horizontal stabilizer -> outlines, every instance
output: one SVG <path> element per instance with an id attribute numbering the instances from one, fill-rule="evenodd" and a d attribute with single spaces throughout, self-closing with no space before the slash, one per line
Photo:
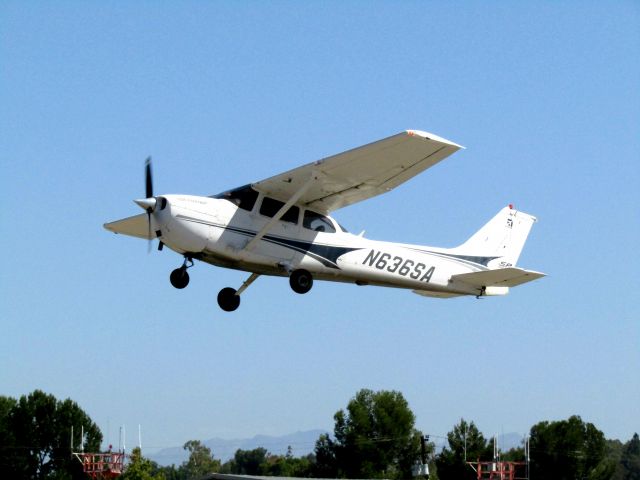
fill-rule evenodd
<path id="1" fill-rule="evenodd" d="M 451 281 L 465 283 L 469 285 L 480 287 L 512 287 L 544 277 L 544 273 L 522 269 L 514 267 L 506 268 L 454 275 L 451 277 Z"/>
<path id="2" fill-rule="evenodd" d="M 145 239 L 151 239 L 155 237 L 149 237 L 149 228 L 147 214 L 143 213 L 138 215 L 119 220 L 109 223 L 104 224 L 104 228 L 115 233 L 118 233 Z M 153 219 L 152 221 L 152 227 L 153 225 Z"/>

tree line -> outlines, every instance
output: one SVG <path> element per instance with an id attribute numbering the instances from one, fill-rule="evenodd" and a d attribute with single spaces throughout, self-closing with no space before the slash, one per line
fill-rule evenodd
<path id="1" fill-rule="evenodd" d="M 131 452 L 122 480 L 188 480 L 201 477 L 214 472 L 249 475 L 318 478 L 378 478 L 399 479 L 412 477 L 412 468 L 421 458 L 421 440 L 424 433 L 415 428 L 415 417 L 403 395 L 396 391 L 362 389 L 335 415 L 333 435 L 322 434 L 317 440 L 312 454 L 295 458 L 290 447 L 285 455 L 273 455 L 263 448 L 236 451 L 234 457 L 226 462 L 216 459 L 211 449 L 197 440 L 190 440 L 183 446 L 189 458 L 179 465 L 161 466 L 143 456 L 138 447 Z M 72 425 L 85 431 L 82 441 L 85 451 L 99 452 L 102 437 L 99 428 L 77 404 L 69 399 L 63 401 L 37 390 L 18 399 L 0 396 L 0 471 L 10 479 L 84 479 L 80 462 L 71 458 L 70 438 Z M 565 480 L 583 479 L 596 480 L 640 480 L 640 440 L 637 433 L 627 442 L 605 439 L 604 434 L 592 424 L 584 422 L 578 415 L 559 421 L 542 421 L 531 427 L 529 434 L 529 475 L 532 480 L 544 479 Z M 494 452 L 491 440 L 484 437 L 473 422 L 461 419 L 447 435 L 447 445 L 438 453 L 433 442 L 427 442 L 425 452 L 429 466 L 431 480 L 473 480 L 477 475 L 465 461 L 492 461 Z M 525 461 L 524 445 L 501 453 L 501 460 Z"/>

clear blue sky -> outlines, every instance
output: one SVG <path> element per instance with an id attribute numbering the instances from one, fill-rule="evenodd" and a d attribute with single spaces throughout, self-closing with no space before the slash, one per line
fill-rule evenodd
<path id="1" fill-rule="evenodd" d="M 423 431 L 443 437 L 462 416 L 474 421 L 485 434 L 528 431 L 534 423 L 578 414 L 613 438 L 628 440 L 640 427 L 640 331 L 638 242 L 640 238 L 640 3 L 631 1 L 607 2 L 42 2 L 3 1 L 0 5 L 0 171 L 2 266 L 0 277 L 0 394 L 18 396 L 38 388 L 79 402 L 115 444 L 120 423 L 134 432 L 141 423 L 146 447 L 177 446 L 190 439 L 229 438 L 333 427 L 332 416 L 361 388 L 400 390 L 406 397 Z M 318 283 L 305 297 L 292 293 L 285 278 L 261 278 L 244 294 L 242 307 L 232 315 L 219 311 L 215 298 L 220 287 L 240 285 L 246 275 L 200 264 L 191 270 L 191 284 L 184 292 L 171 288 L 167 275 L 182 259 L 168 250 L 147 255 L 145 242 L 108 233 L 102 223 L 140 212 L 131 200 L 143 194 L 143 161 L 153 154 L 156 192 L 210 195 L 410 128 L 430 131 L 468 147 L 431 170 L 386 195 L 336 212 L 337 219 L 355 233 L 365 229 L 369 238 L 443 246 L 458 245 L 508 202 L 539 217 L 519 263 L 550 276 L 513 290 L 507 298 L 431 300 L 400 290 Z"/>

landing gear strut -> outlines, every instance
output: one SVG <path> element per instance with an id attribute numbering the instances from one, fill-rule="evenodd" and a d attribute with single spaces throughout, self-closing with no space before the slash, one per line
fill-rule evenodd
<path id="1" fill-rule="evenodd" d="M 228 287 L 222 289 L 217 296 L 217 300 L 219 305 L 222 310 L 229 312 L 236 310 L 240 304 L 240 295 L 258 278 L 259 274 L 253 272 L 250 277 L 246 280 L 238 290 Z"/>
<path id="2" fill-rule="evenodd" d="M 313 279 L 311 273 L 303 269 L 299 269 L 292 272 L 289 278 L 290 285 L 294 292 L 301 294 L 307 293 L 311 289 L 313 285 Z"/>
<path id="3" fill-rule="evenodd" d="M 178 289 L 182 289 L 186 287 L 189 283 L 189 275 L 187 269 L 194 265 L 192 259 L 186 257 L 182 266 L 172 271 L 170 275 L 170 281 L 173 287 Z M 191 265 L 187 265 L 188 262 Z"/>

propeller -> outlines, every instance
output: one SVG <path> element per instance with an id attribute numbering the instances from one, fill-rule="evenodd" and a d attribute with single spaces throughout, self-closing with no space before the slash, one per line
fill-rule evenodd
<path id="1" fill-rule="evenodd" d="M 152 235 L 151 228 L 151 216 L 156 206 L 156 199 L 153 195 L 153 183 L 152 178 L 151 157 L 148 157 L 145 162 L 145 198 L 143 199 L 134 200 L 136 204 L 137 204 L 147 212 L 148 224 L 148 252 L 151 252 Z"/>
<path id="2" fill-rule="evenodd" d="M 145 162 L 145 179 L 146 191 L 145 189 L 146 194 L 145 198 L 153 198 L 153 184 L 152 180 L 151 161 L 151 157 L 148 157 Z"/>

